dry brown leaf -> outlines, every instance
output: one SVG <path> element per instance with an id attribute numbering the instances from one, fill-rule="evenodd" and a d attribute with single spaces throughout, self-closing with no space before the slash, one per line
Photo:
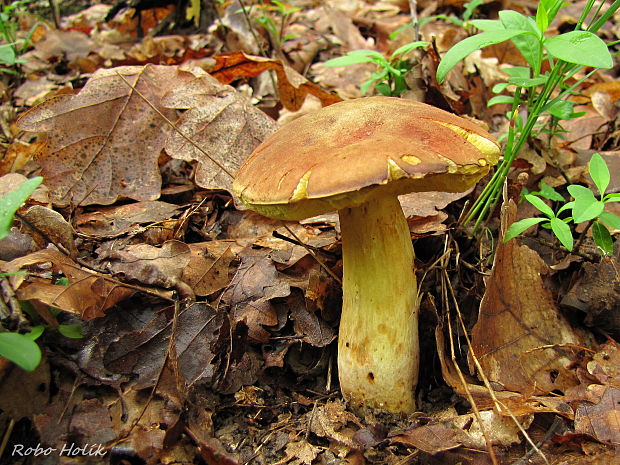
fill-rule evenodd
<path id="1" fill-rule="evenodd" d="M 440 422 L 426 425 L 412 429 L 393 437 L 392 441 L 411 445 L 432 454 L 462 446 L 479 450 L 486 450 L 486 442 L 479 422 L 475 415 L 471 414 L 457 415 Z M 521 441 L 519 429 L 512 418 L 500 415 L 490 410 L 479 412 L 486 434 L 493 445 L 509 446 Z M 518 419 L 523 427 L 527 430 L 533 419 L 533 414 L 527 417 Z"/>
<path id="2" fill-rule="evenodd" d="M 150 106 L 149 102 L 170 119 L 176 121 L 176 111 L 160 106 L 160 99 L 166 92 L 190 79 L 192 75 L 175 67 L 147 65 L 143 67 L 122 67 L 97 71 L 77 95 L 57 96 L 26 112 L 17 122 L 22 130 L 47 133 L 47 142 L 38 157 L 46 183 L 53 193 L 55 202 L 60 205 L 75 204 L 111 204 L 121 196 L 139 200 L 154 200 L 160 195 L 161 179 L 157 161 L 170 129 L 160 115 Z M 138 90 L 148 101 L 138 95 Z"/>
<path id="3" fill-rule="evenodd" d="M 74 242 L 73 229 L 60 213 L 40 205 L 34 205 L 27 210 L 23 215 L 30 229 L 30 226 L 34 227 L 30 232 L 41 248 L 45 247 L 50 239 L 54 244 L 58 244 L 62 245 L 72 258 L 77 257 L 78 252 Z"/>
<path id="4" fill-rule="evenodd" d="M 435 331 L 438 355 L 440 361 L 443 378 L 449 386 L 453 388 L 458 395 L 467 398 L 470 394 L 478 409 L 494 407 L 498 409 L 499 414 L 520 416 L 527 415 L 531 413 L 550 412 L 572 419 L 575 414 L 564 398 L 556 396 L 551 397 L 533 396 L 528 396 L 509 391 L 498 391 L 490 392 L 486 386 L 476 384 L 466 373 L 462 373 L 464 380 L 458 374 L 459 369 L 446 353 L 443 330 L 440 324 Z M 500 402 L 499 406 L 496 402 Z"/>
<path id="5" fill-rule="evenodd" d="M 257 251 L 251 254 L 244 255 L 241 263 L 228 289 L 224 295 L 224 299 L 231 307 L 234 322 L 244 321 L 249 329 L 249 336 L 253 341 L 267 342 L 271 336 L 262 326 L 274 326 L 279 323 L 278 314 L 269 299 L 288 297 L 291 292 L 290 286 L 283 275 L 278 272 L 268 255 L 268 251 Z"/>
<path id="6" fill-rule="evenodd" d="M 248 55 L 242 52 L 214 56 L 217 65 L 209 69 L 209 73 L 219 81 L 227 84 L 242 77 L 255 77 L 267 70 L 274 70 L 278 80 L 278 88 L 280 99 L 285 108 L 292 111 L 298 110 L 304 102 L 306 95 L 310 94 L 320 99 L 324 106 L 339 102 L 341 98 L 336 95 L 326 91 L 308 80 L 288 66 L 283 64 L 280 60 Z"/>
<path id="7" fill-rule="evenodd" d="M 609 443 L 620 447 L 620 390 L 609 385 L 606 389 L 600 401 L 596 404 L 583 403 L 577 407 L 575 415 L 575 432 L 589 435 L 599 441 L 605 443 Z"/>
<path id="8" fill-rule="evenodd" d="M 166 144 L 166 151 L 171 157 L 189 161 L 195 160 L 199 162 L 195 177 L 195 183 L 204 188 L 231 190 L 232 178 L 242 163 L 263 139 L 275 131 L 276 123 L 264 113 L 252 105 L 249 100 L 230 86 L 222 84 L 211 76 L 203 72 L 188 82 L 173 89 L 163 98 L 162 103 L 166 107 L 187 110 L 176 124 L 178 130 L 171 135 Z M 191 139 L 193 143 L 188 142 L 187 138 Z"/>
<path id="9" fill-rule="evenodd" d="M 138 375 L 136 390 L 152 386 L 156 381 L 160 370 L 165 360 L 172 328 L 172 323 L 163 312 L 158 314 L 141 328 L 123 335 L 107 347 L 104 358 L 105 367 L 115 373 Z M 225 318 L 224 314 L 204 304 L 193 304 L 178 314 L 175 351 L 179 371 L 188 385 L 199 382 L 209 381 L 213 374 L 212 361 L 217 354 L 213 349 L 218 338 Z"/>
<path id="10" fill-rule="evenodd" d="M 190 263 L 190 250 L 188 245 L 176 240 L 165 241 L 161 248 L 145 244 L 129 245 L 125 249 L 117 250 L 113 249 L 108 251 L 103 258 L 110 260 L 109 267 L 112 272 L 126 276 L 143 284 L 167 288 L 176 287 L 180 281 L 184 268 Z"/>
<path id="11" fill-rule="evenodd" d="M 544 277 L 550 273 L 549 268 L 534 250 L 520 244 L 515 240 L 498 245 L 491 275 L 487 282 L 485 294 L 481 302 L 478 320 L 472 331 L 472 343 L 473 349 L 487 378 L 498 383 L 508 390 L 531 394 L 550 392 L 556 390 L 564 392 L 570 387 L 579 383 L 570 366 L 576 359 L 577 347 L 583 346 L 583 342 L 560 312 L 549 289 L 544 285 Z M 503 223 L 509 225 L 516 216 L 516 206 L 511 199 L 503 208 Z"/>
<path id="12" fill-rule="evenodd" d="M 230 266 L 235 257 L 229 244 L 218 244 L 216 240 L 207 243 L 195 244 L 189 244 L 191 255 L 189 263 L 183 270 L 182 280 L 189 285 L 197 296 L 208 296 L 228 286 L 237 267 Z M 222 251 L 215 251 L 216 245 L 222 245 L 226 248 Z M 219 253 L 219 255 L 214 255 L 214 253 Z"/>
<path id="13" fill-rule="evenodd" d="M 159 222 L 171 218 L 180 212 L 180 206 L 159 201 L 144 201 L 118 206 L 101 208 L 92 212 L 85 212 L 77 215 L 75 221 L 76 227 L 81 233 L 100 238 L 109 238 L 124 234 L 131 232 L 136 232 L 139 225 Z"/>
<path id="14" fill-rule="evenodd" d="M 32 278 L 25 283 L 26 275 L 15 275 L 10 278 L 12 286 L 17 290 L 17 296 L 23 300 L 36 299 L 48 305 L 80 315 L 84 319 L 89 319 L 104 316 L 104 311 L 135 293 L 134 289 L 127 288 L 121 283 L 109 277 L 81 269 L 78 265 L 69 258 L 52 249 L 45 249 L 14 260 L 3 265 L 3 271 L 13 273 L 21 269 L 34 265 L 42 265 L 47 271 L 49 264 L 57 273 L 61 273 L 68 278 L 69 286 L 51 284 L 48 280 L 36 280 Z"/>

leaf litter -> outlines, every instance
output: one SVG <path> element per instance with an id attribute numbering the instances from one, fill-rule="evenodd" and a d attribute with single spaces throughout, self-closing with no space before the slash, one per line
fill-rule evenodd
<path id="1" fill-rule="evenodd" d="M 257 56 L 272 44 L 266 34 L 250 38 L 238 1 L 222 7 L 209 32 L 138 38 L 138 19 L 127 13 L 104 25 L 107 7 L 99 4 L 63 20 L 64 29 L 40 28 L 14 102 L 23 108 L 15 130 L 4 130 L 8 148 L 1 174 L 17 177 L 11 170 L 44 175 L 44 185 L 21 210 L 10 236 L 2 241 L 3 300 L 13 315 L 2 322 L 14 328 L 29 328 L 33 318 L 47 325 L 41 340 L 47 356 L 38 370 L 30 374 L 3 366 L 1 410 L 17 422 L 3 454 L 28 437 L 52 448 L 71 442 L 103 445 L 110 462 L 239 464 L 493 463 L 490 446 L 498 463 L 612 463 L 619 446 L 617 343 L 618 254 L 595 263 L 562 254 L 537 239 L 543 230 L 498 246 L 492 257 L 484 239 L 474 243 L 452 231 L 465 201 L 458 196 L 429 195 L 423 200 L 402 198 L 423 273 L 421 293 L 424 360 L 419 393 L 419 411 L 405 418 L 375 415 L 359 417 L 342 402 L 337 385 L 335 342 L 341 301 L 339 226 L 335 216 L 326 215 L 297 223 L 274 222 L 235 206 L 229 192 L 232 174 L 251 151 L 283 121 L 318 106 L 360 96 L 359 85 L 368 78 L 369 67 L 325 68 L 320 63 L 353 49 L 373 48 L 387 55 L 412 38 L 410 30 L 394 41 L 387 35 L 411 20 L 407 2 L 303 4 L 285 26 L 298 37 L 276 47 L 274 57 Z M 515 173 L 527 172 L 526 186 L 534 191 L 540 178 L 564 186 L 565 175 L 587 184 L 584 167 L 593 151 L 601 151 L 612 168 L 617 161 L 617 82 L 608 76 L 584 80 L 580 104 L 587 108 L 591 122 L 570 129 L 565 140 L 533 140 Z M 415 98 L 477 118 L 499 132 L 505 120 L 485 106 L 492 86 L 503 74 L 496 64 L 523 65 L 517 51 L 496 46 L 474 56 L 440 85 L 433 79 L 438 57 L 433 49 L 420 59 Z M 463 37 L 463 30 L 448 21 L 428 21 L 421 30 L 443 52 Z M 458 5 L 425 2 L 420 17 L 460 11 Z M 61 324 L 79 322 L 85 337 L 71 340 L 57 332 Z M 143 32 L 171 10 L 140 11 Z M 501 217 L 505 224 L 514 219 L 514 205 L 506 201 Z M 458 306 L 449 303 L 448 292 L 454 292 Z M 615 170 L 609 192 L 617 192 Z M 101 463 L 82 456 L 77 463 Z M 490 227 L 500 229 L 497 214 Z"/>

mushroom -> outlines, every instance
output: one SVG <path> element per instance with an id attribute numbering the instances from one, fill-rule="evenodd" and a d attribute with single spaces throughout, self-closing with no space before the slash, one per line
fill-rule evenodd
<path id="1" fill-rule="evenodd" d="M 285 220 L 299 220 L 332 211 L 338 211 L 341 230 L 343 266 L 343 301 L 338 340 L 338 366 L 340 386 L 344 397 L 353 408 L 367 407 L 395 413 L 412 411 L 415 407 L 414 391 L 417 384 L 419 357 L 417 318 L 419 305 L 412 243 L 409 228 L 397 196 L 405 193 L 426 191 L 463 192 L 473 186 L 497 161 L 500 153 L 498 145 L 490 135 L 472 122 L 426 104 L 392 97 L 369 97 L 337 103 L 289 122 L 261 143 L 240 168 L 233 185 L 233 193 L 249 208 L 265 216 Z"/>

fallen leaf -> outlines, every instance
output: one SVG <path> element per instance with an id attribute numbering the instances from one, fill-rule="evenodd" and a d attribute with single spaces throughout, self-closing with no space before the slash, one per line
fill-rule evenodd
<path id="1" fill-rule="evenodd" d="M 188 82 L 173 89 L 162 99 L 162 104 L 167 107 L 187 110 L 176 124 L 178 130 L 172 133 L 165 146 L 167 152 L 171 157 L 189 161 L 197 160 L 198 164 L 194 181 L 201 187 L 212 189 L 225 189 L 231 191 L 233 177 L 242 163 L 263 139 L 275 131 L 276 125 L 274 121 L 251 104 L 248 99 L 231 87 L 220 83 L 207 73 L 201 73 Z"/>
<path id="2" fill-rule="evenodd" d="M 615 445 L 620 447 L 620 390 L 614 387 L 609 386 L 606 389 L 600 401 L 596 404 L 583 403 L 577 407 L 575 414 L 575 432 L 589 435 L 598 441 Z"/>
<path id="3" fill-rule="evenodd" d="M 537 253 L 514 240 L 499 245 L 496 251 L 492 272 L 486 284 L 486 290 L 480 305 L 479 317 L 472 331 L 472 347 L 487 378 L 498 383 L 508 390 L 531 394 L 565 390 L 579 383 L 571 366 L 576 359 L 576 352 L 584 343 L 560 312 L 550 291 L 544 284 L 544 277 L 550 273 L 549 268 Z M 503 221 L 506 225 L 512 223 L 516 215 L 516 206 L 512 200 L 503 207 Z"/>
<path id="4" fill-rule="evenodd" d="M 84 270 L 72 260 L 64 255 L 52 249 L 44 249 L 4 264 L 2 268 L 5 272 L 14 273 L 21 269 L 35 265 L 42 265 L 44 270 L 48 270 L 50 264 L 52 269 L 68 278 L 69 286 L 65 286 L 53 284 L 47 279 L 37 279 L 31 278 L 25 282 L 27 274 L 12 275 L 10 280 L 19 298 L 25 300 L 36 299 L 48 305 L 80 315 L 84 320 L 104 316 L 104 311 L 135 293 L 135 289 L 129 288 L 122 283 L 107 276 Z"/>
<path id="5" fill-rule="evenodd" d="M 227 84 L 242 77 L 255 77 L 267 70 L 274 70 L 278 80 L 278 89 L 281 103 L 289 110 L 296 111 L 301 107 L 308 93 L 320 99 L 324 107 L 343 100 L 339 97 L 322 89 L 317 85 L 309 81 L 280 60 L 248 55 L 242 52 L 234 52 L 213 57 L 216 61 L 216 65 L 208 70 L 211 75 L 220 81 Z"/>
<path id="6" fill-rule="evenodd" d="M 109 262 L 109 269 L 116 274 L 121 274 L 130 279 L 135 280 L 143 284 L 167 288 L 176 287 L 181 280 L 182 271 L 188 264 L 190 260 L 190 250 L 187 245 L 179 241 L 171 240 L 164 243 L 161 248 L 145 244 L 130 245 L 123 249 L 115 249 L 107 250 L 101 258 Z"/>
<path id="7" fill-rule="evenodd" d="M 196 295 L 201 296 L 207 296 L 227 287 L 230 283 L 236 269 L 231 265 L 236 258 L 228 244 L 222 244 L 225 248 L 218 256 L 213 254 L 212 249 L 215 253 L 216 240 L 207 243 L 195 244 L 189 244 L 191 256 L 188 265 L 184 267 L 183 271 L 182 280 L 190 286 Z"/>
<path id="8" fill-rule="evenodd" d="M 162 311 L 140 328 L 122 335 L 112 344 L 107 347 L 104 357 L 105 367 L 113 373 L 134 374 L 138 377 L 134 388 L 139 389 L 153 386 L 164 362 L 172 329 L 172 322 Z M 225 316 L 206 304 L 193 304 L 179 313 L 177 322 L 175 351 L 179 370 L 188 385 L 210 381 L 213 374 L 212 363 L 216 355 L 214 351 L 215 343 L 220 336 L 220 330 L 224 322 Z"/>
<path id="9" fill-rule="evenodd" d="M 146 201 L 117 206 L 100 208 L 92 212 L 84 212 L 77 215 L 75 221 L 77 229 L 82 233 L 93 237 L 102 238 L 110 238 L 131 232 L 135 232 L 140 225 L 160 222 L 171 218 L 178 214 L 181 210 L 179 206 L 159 201 Z"/>
<path id="10" fill-rule="evenodd" d="M 122 67 L 97 71 L 78 94 L 57 96 L 33 108 L 20 117 L 17 124 L 22 130 L 47 133 L 46 143 L 38 156 L 46 183 L 53 193 L 56 204 L 113 204 L 120 196 L 139 200 L 154 200 L 160 195 L 161 179 L 157 161 L 171 128 L 151 106 L 149 102 L 170 120 L 176 121 L 176 111 L 161 106 L 160 99 L 169 90 L 191 79 L 192 75 L 175 67 L 147 65 L 143 67 Z"/>

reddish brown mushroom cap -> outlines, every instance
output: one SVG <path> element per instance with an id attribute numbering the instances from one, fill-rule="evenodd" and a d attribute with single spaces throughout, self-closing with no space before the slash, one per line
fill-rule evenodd
<path id="1" fill-rule="evenodd" d="M 488 172 L 490 166 L 496 163 L 500 154 L 498 145 L 488 133 L 473 123 L 432 106 L 408 100 L 388 97 L 370 97 L 338 103 L 292 121 L 266 139 L 242 165 L 233 186 L 234 193 L 251 208 L 267 216 L 284 219 L 299 219 L 360 204 L 379 193 L 401 194 L 416 191 L 436 191 L 455 192 L 467 190 Z"/>

